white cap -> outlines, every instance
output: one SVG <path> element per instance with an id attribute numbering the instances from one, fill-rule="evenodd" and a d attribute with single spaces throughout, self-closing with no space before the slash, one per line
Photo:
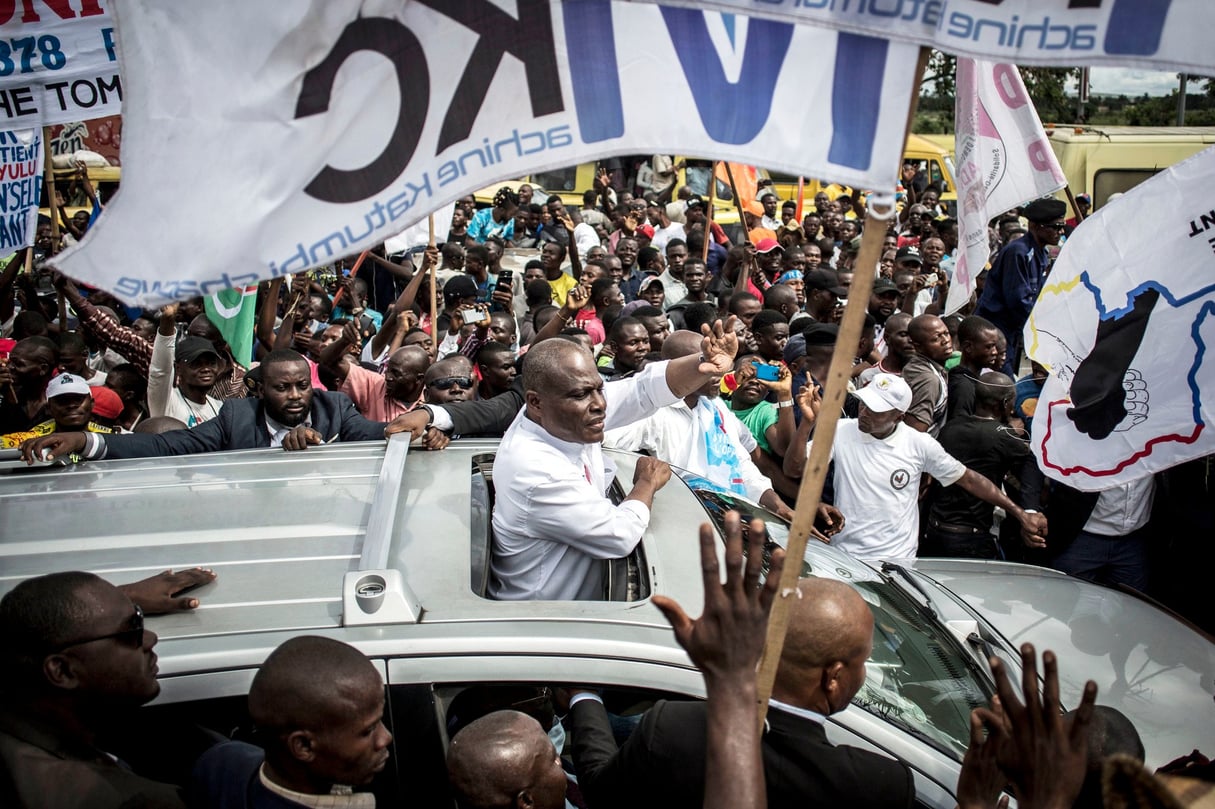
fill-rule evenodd
<path id="1" fill-rule="evenodd" d="M 886 373 L 880 373 L 875 375 L 868 385 L 854 393 L 869 410 L 876 412 L 886 412 L 894 409 L 905 413 L 912 403 L 912 391 L 906 382 L 899 376 Z"/>
<path id="2" fill-rule="evenodd" d="M 48 399 L 67 394 L 78 394 L 91 395 L 91 390 L 87 383 L 81 377 L 66 373 L 62 373 L 51 380 L 47 385 L 46 394 Z"/>

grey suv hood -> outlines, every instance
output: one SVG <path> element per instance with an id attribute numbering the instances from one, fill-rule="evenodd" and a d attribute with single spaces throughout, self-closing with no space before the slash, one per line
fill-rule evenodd
<path id="1" fill-rule="evenodd" d="M 914 569 L 932 578 L 988 621 L 1015 649 L 1027 641 L 1034 643 L 1039 654 L 1048 648 L 1058 655 L 1064 707 L 1074 708 L 1080 700 L 1085 680 L 1092 679 L 1098 684 L 1098 703 L 1119 709 L 1132 720 L 1144 741 L 1149 766 L 1156 767 L 1197 747 L 1209 755 L 1215 747 L 1215 646 L 1208 638 L 1156 607 L 1130 595 L 1041 568 L 1007 563 L 918 559 Z"/>

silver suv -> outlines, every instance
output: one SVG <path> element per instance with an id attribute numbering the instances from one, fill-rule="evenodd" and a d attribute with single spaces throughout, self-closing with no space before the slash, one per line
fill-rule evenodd
<path id="1" fill-rule="evenodd" d="M 783 545 L 788 530 L 776 516 L 683 472 L 656 495 L 650 528 L 633 555 L 605 565 L 603 600 L 584 602 L 496 602 L 484 598 L 489 574 L 495 440 L 462 440 L 441 452 L 410 451 L 403 436 L 384 443 L 334 444 L 293 453 L 273 449 L 84 464 L 60 469 L 29 469 L 0 457 L 0 594 L 28 576 L 81 568 L 121 583 L 171 567 L 211 566 L 219 579 L 196 593 L 203 605 L 194 612 L 151 618 L 148 625 L 159 634 L 161 697 L 144 713 L 177 726 L 201 726 L 204 740 L 248 726 L 243 700 L 257 667 L 277 645 L 296 634 L 322 634 L 353 644 L 377 662 L 388 684 L 394 760 L 374 786 L 386 801 L 451 807 L 442 764 L 449 731 L 471 705 L 541 704 L 550 683 L 598 683 L 612 712 L 635 715 L 658 698 L 703 697 L 702 680 L 649 600 L 651 593 L 671 594 L 693 615 L 701 609 L 697 525 L 734 508 L 766 520 L 773 540 Z M 1009 564 L 948 560 L 894 560 L 874 567 L 813 542 L 803 572 L 852 582 L 873 609 L 876 635 L 866 683 L 851 708 L 829 719 L 829 738 L 900 758 L 914 770 L 919 802 L 949 808 L 968 735 L 968 713 L 994 693 L 984 658 L 997 653 L 1019 674 L 1016 645 L 1027 640 L 1059 654 L 1065 704 L 1077 705 L 1085 678 L 1098 681 L 1100 702 L 1119 708 L 1136 721 L 1153 766 L 1195 749 L 1215 749 L 1215 647 L 1205 637 L 1147 602 L 1045 570 Z M 170 756 L 144 764 L 151 775 L 182 777 L 187 745 L 173 745 Z M 637 455 L 611 451 L 621 481 L 631 480 Z"/>

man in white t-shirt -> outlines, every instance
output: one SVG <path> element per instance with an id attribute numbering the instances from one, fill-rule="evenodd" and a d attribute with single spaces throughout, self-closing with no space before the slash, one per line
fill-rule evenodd
<path id="1" fill-rule="evenodd" d="M 860 400 L 858 419 L 840 420 L 833 446 L 834 474 L 834 504 L 846 518 L 843 529 L 831 540 L 833 545 L 862 560 L 914 558 L 918 547 L 919 528 L 918 495 L 922 473 L 928 473 L 945 486 L 957 484 L 976 497 L 999 506 L 1020 523 L 1024 534 L 1035 537 L 1046 535 L 1046 521 L 1042 514 L 1023 511 L 992 483 L 947 453 L 933 437 L 902 424 L 903 416 L 913 399 L 909 385 L 897 375 L 878 373 L 868 385 L 854 393 Z M 801 403 L 804 418 L 817 416 L 817 404 L 807 395 Z M 804 465 L 804 458 L 786 458 L 786 473 L 792 465 Z"/>

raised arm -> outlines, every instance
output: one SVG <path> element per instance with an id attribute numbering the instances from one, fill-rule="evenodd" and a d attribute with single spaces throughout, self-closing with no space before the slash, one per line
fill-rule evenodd
<path id="1" fill-rule="evenodd" d="M 567 214 L 563 217 L 562 222 L 570 236 L 569 240 L 568 251 L 571 267 L 572 274 L 574 278 L 580 279 L 582 274 L 582 264 L 576 242 L 573 235 L 574 234 L 575 224 L 570 216 Z"/>
<path id="2" fill-rule="evenodd" d="M 14 289 L 17 276 L 24 264 L 26 255 L 30 248 L 19 249 L 8 262 L 0 274 L 0 322 L 5 322 L 12 317 L 15 307 Z"/>
<path id="3" fill-rule="evenodd" d="M 807 448 L 822 402 L 821 394 L 815 384 L 810 380 L 800 391 L 796 401 L 801 412 L 802 418 L 785 450 L 782 469 L 785 475 L 793 479 L 799 479 L 803 474 L 807 456 Z"/>
<path id="4" fill-rule="evenodd" d="M 341 336 L 323 349 L 320 355 L 318 364 L 334 373 L 339 381 L 344 381 L 348 371 L 351 360 L 349 350 L 352 346 L 360 344 L 360 336 L 358 326 L 354 320 L 350 320 L 343 326 Z"/>
<path id="5" fill-rule="evenodd" d="M 550 319 L 541 330 L 536 333 L 531 343 L 532 348 L 547 339 L 557 336 L 562 330 L 566 328 L 579 311 L 587 305 L 590 295 L 589 286 L 580 283 L 570 289 L 567 293 L 565 302 L 556 316 Z"/>
<path id="6" fill-rule="evenodd" d="M 272 350 L 275 342 L 275 330 L 274 326 L 281 294 L 283 279 L 279 277 L 269 281 L 262 298 L 262 306 L 258 313 L 257 318 L 256 334 L 259 350 L 266 351 Z"/>
<path id="7" fill-rule="evenodd" d="M 398 264 L 378 255 L 373 251 L 368 254 L 368 258 L 377 264 L 387 269 L 391 274 L 408 282 L 415 273 L 412 263 L 408 267 L 404 265 Z"/>

